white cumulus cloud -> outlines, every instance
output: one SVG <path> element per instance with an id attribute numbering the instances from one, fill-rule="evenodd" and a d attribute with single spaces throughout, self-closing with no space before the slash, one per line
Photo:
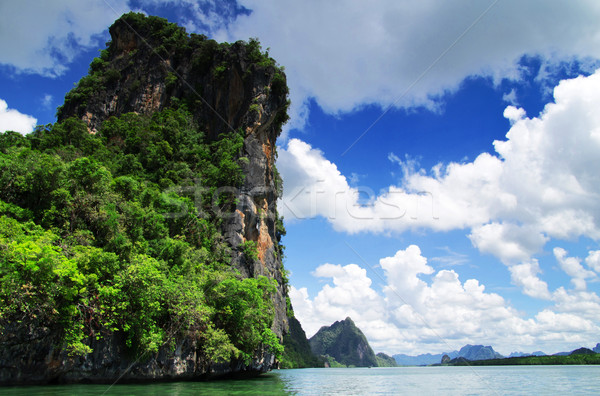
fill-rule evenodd
<path id="1" fill-rule="evenodd" d="M 535 298 L 544 299 L 550 299 L 551 295 L 548 289 L 547 283 L 540 279 L 538 275 L 541 271 L 537 260 L 533 259 L 529 262 L 525 262 L 517 265 L 513 265 L 509 267 L 512 282 L 521 288 L 524 294 Z"/>
<path id="2" fill-rule="evenodd" d="M 581 264 L 581 260 L 576 257 L 567 257 L 567 251 L 561 248 L 557 247 L 552 250 L 560 266 L 567 275 L 571 277 L 571 280 L 576 290 L 585 290 L 587 286 L 586 281 L 587 278 L 595 278 L 596 274 L 592 271 L 586 270 Z"/>
<path id="3" fill-rule="evenodd" d="M 63 74 L 82 48 L 87 49 L 94 46 L 104 47 L 104 42 L 98 39 L 98 35 L 107 29 L 109 25 L 123 13 L 129 11 L 126 0 L 113 0 L 109 2 L 101 0 L 89 0 L 84 2 L 77 0 L 57 0 L 51 1 L 22 0 L 18 1 L 0 1 L 0 64 L 11 66 L 18 72 L 34 73 L 52 77 Z"/>
<path id="4" fill-rule="evenodd" d="M 594 250 L 596 251 L 591 251 L 589 252 L 587 257 L 586 257 L 585 261 L 588 267 L 595 271 L 596 273 L 600 273 L 600 250 Z"/>
<path id="5" fill-rule="evenodd" d="M 37 119 L 29 115 L 20 113 L 18 110 L 13 109 L 9 109 L 6 101 L 0 99 L 0 132 L 13 131 L 25 134 L 32 132 L 37 123 Z"/>

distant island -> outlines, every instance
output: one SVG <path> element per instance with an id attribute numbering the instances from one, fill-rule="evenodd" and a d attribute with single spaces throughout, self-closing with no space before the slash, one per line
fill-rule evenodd
<path id="1" fill-rule="evenodd" d="M 436 364 L 443 366 L 489 366 L 512 365 L 595 365 L 600 364 L 600 354 L 596 353 L 590 354 L 573 354 L 567 355 L 525 356 L 483 360 L 475 361 L 470 361 L 464 358 L 457 358 L 446 363 Z"/>
<path id="2" fill-rule="evenodd" d="M 456 351 L 434 355 L 430 354 L 425 354 L 416 356 L 400 355 L 393 355 L 399 365 L 444 366 L 481 366 L 504 365 L 577 365 L 600 364 L 600 342 L 592 350 L 584 347 L 568 352 L 561 352 L 551 355 L 546 355 L 544 352 L 538 351 L 528 354 L 521 352 L 513 352 L 507 358 L 496 352 L 495 352 L 491 346 L 473 345 L 465 345 L 460 351 Z M 437 358 L 440 361 L 434 362 Z"/>

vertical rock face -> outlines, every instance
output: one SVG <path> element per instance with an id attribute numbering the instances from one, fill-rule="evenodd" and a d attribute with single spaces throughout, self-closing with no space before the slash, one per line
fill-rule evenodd
<path id="1" fill-rule="evenodd" d="M 90 74 L 82 79 L 77 87 L 66 96 L 64 105 L 58 110 L 58 122 L 73 116 L 82 119 L 91 134 L 99 131 L 103 122 L 111 117 L 127 113 L 150 114 L 168 107 L 186 106 L 208 139 L 218 140 L 220 133 L 241 130 L 244 135 L 242 170 L 244 177 L 241 186 L 222 186 L 223 191 L 236 195 L 235 210 L 222 214 L 221 233 L 232 250 L 232 263 L 244 277 L 266 276 L 277 281 L 278 286 L 273 298 L 275 316 L 272 329 L 281 340 L 288 328 L 286 309 L 286 292 L 277 227 L 276 203 L 279 183 L 274 167 L 276 139 L 283 123 L 287 120 L 288 92 L 284 75 L 271 58 L 263 55 L 257 42 L 221 44 L 198 35 L 188 36 L 183 29 L 158 18 L 147 18 L 139 14 L 126 14 L 110 27 L 112 42 L 90 66 Z M 39 325 L 22 339 L 36 338 L 35 352 L 25 342 L 14 344 L 8 356 L 22 356 L 23 362 L 14 365 L 28 368 L 31 373 L 19 380 L 14 378 L 0 381 L 34 383 L 91 381 L 100 382 L 113 381 L 126 372 L 122 380 L 189 379 L 236 373 L 256 373 L 268 371 L 277 363 L 272 354 L 259 349 L 252 362 L 236 361 L 218 365 L 198 360 L 193 340 L 177 340 L 174 350 L 162 350 L 148 359 L 128 362 L 124 345 L 114 335 L 91 345 L 95 353 L 79 358 L 70 358 L 63 352 L 55 351 L 56 340 L 51 330 Z M 256 258 L 244 253 L 249 241 L 256 250 Z"/>

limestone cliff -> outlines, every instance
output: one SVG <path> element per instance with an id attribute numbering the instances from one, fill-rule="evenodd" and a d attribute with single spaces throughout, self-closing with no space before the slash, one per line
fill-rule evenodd
<path id="1" fill-rule="evenodd" d="M 287 117 L 288 91 L 284 74 L 271 58 L 263 54 L 256 41 L 219 44 L 200 35 L 187 35 L 184 29 L 160 19 L 131 13 L 123 16 L 110 27 L 111 43 L 90 66 L 90 72 L 67 97 L 57 114 L 59 122 L 74 117 L 83 120 L 90 134 L 97 134 L 105 120 L 128 113 L 151 114 L 169 107 L 185 106 L 192 114 L 196 124 L 209 139 L 220 140 L 220 133 L 243 130 L 244 141 L 240 162 L 244 178 L 239 186 L 219 186 L 226 192 L 235 195 L 235 205 L 222 213 L 213 213 L 222 219 L 219 224 L 223 242 L 231 248 L 231 264 L 245 277 L 264 275 L 278 282 L 273 298 L 275 316 L 271 330 L 281 339 L 288 329 L 286 310 L 287 287 L 281 260 L 279 220 L 276 209 L 276 202 L 281 184 L 274 167 L 276 153 L 275 142 Z M 42 323 L 31 323 L 28 328 L 15 326 L 4 331 L 14 331 L 16 340 L 0 357 L 0 383 L 94 382 L 208 378 L 217 375 L 261 373 L 278 365 L 273 355 L 259 348 L 251 362 L 240 360 L 217 364 L 198 355 L 196 340 L 183 338 L 175 340 L 174 348 L 163 348 L 154 354 L 134 357 L 127 354 L 123 341 L 118 334 L 90 342 L 94 352 L 83 357 L 74 358 L 61 351 L 57 335 Z M 248 246 L 256 249 L 256 254 L 247 254 Z"/>

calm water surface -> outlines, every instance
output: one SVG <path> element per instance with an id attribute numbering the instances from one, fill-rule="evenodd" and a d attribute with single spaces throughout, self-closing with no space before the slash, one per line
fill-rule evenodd
<path id="1" fill-rule="evenodd" d="M 321 369 L 278 370 L 251 380 L 163 383 L 139 385 L 83 385 L 0 388 L 0 394 L 13 396 L 114 395 L 148 396 L 163 395 L 279 395 L 283 394 L 302 395 L 411 395 L 415 394 L 428 395 L 440 394 L 447 395 L 522 395 L 526 394 L 543 395 L 591 395 L 600 393 L 600 366 L 510 366 L 506 367 L 429 367 Z"/>

